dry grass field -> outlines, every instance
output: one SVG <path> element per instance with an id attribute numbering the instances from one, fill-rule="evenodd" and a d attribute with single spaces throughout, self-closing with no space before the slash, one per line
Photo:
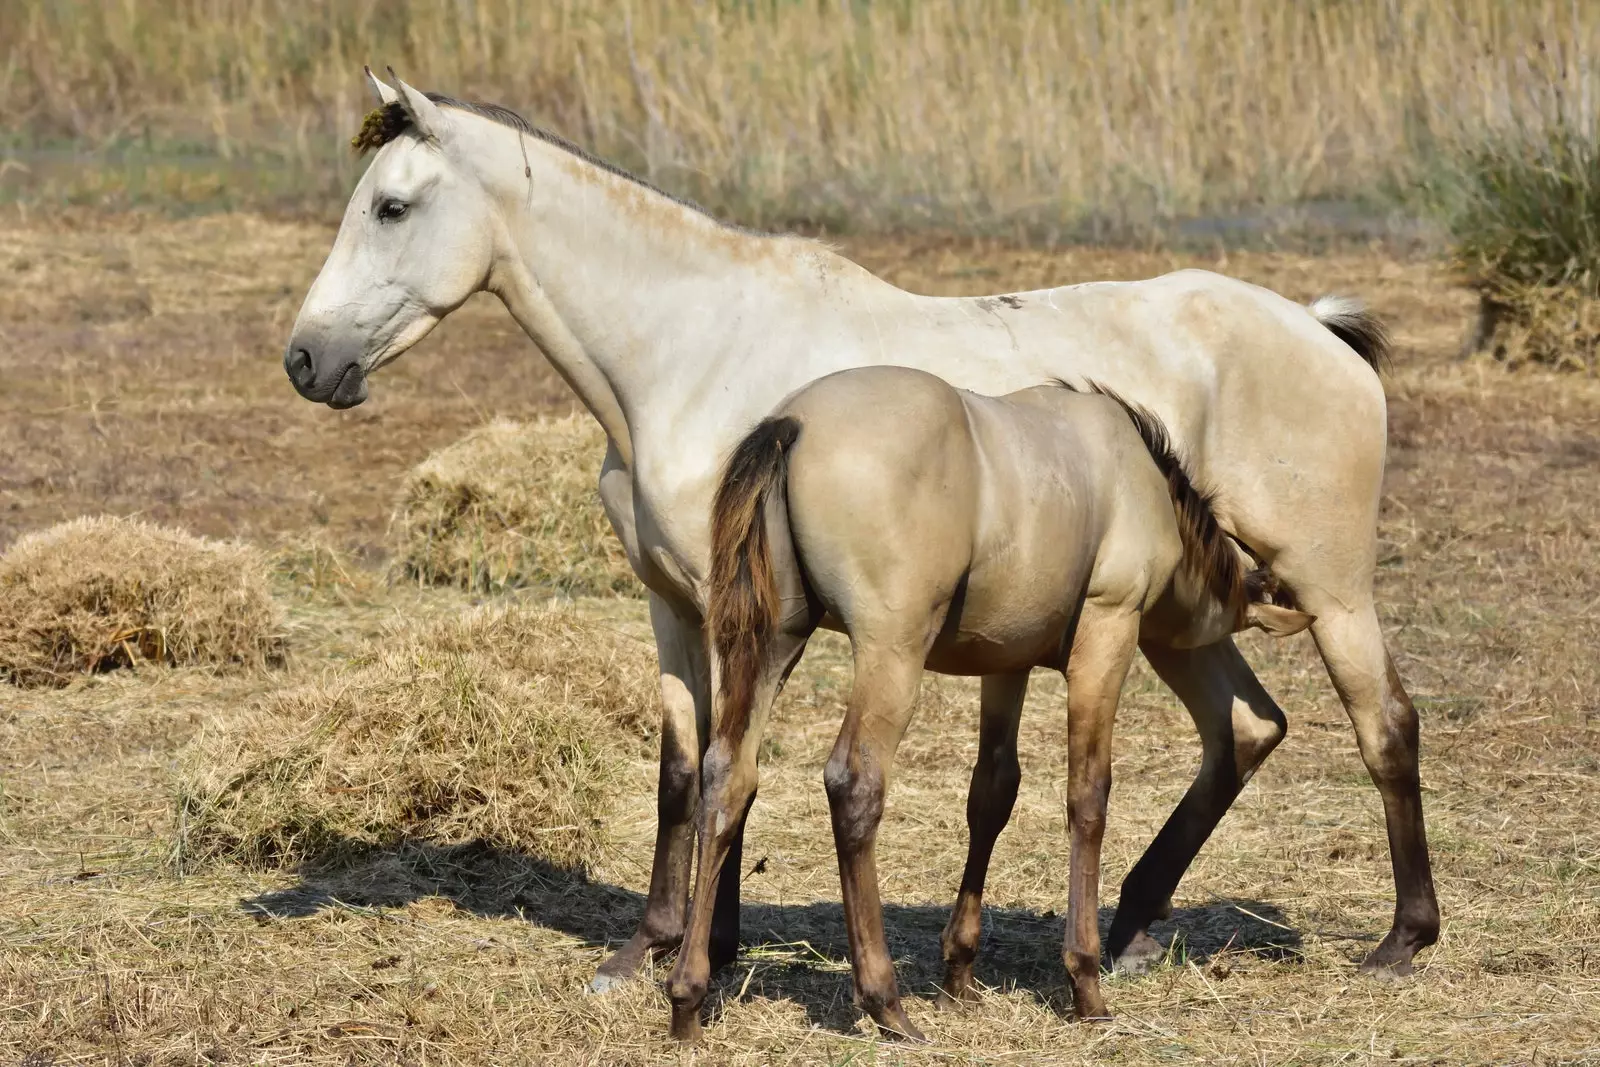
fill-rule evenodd
<path id="1" fill-rule="evenodd" d="M 365 656 L 472 608 L 473 594 L 385 583 L 386 521 L 413 465 L 487 421 L 570 411 L 567 390 L 494 303 L 472 303 L 383 376 L 371 403 L 341 414 L 300 401 L 283 376 L 277 348 L 332 236 L 327 226 L 238 213 L 196 217 L 6 210 L 0 233 L 0 550 L 24 533 L 85 513 L 112 512 L 254 543 L 273 555 L 275 592 L 287 611 L 288 665 L 223 674 L 195 668 L 113 672 L 50 691 L 0 687 L 0 1062 L 141 1064 L 760 1063 L 1562 1063 L 1600 1060 L 1600 383 L 1590 378 L 1453 361 L 1474 300 L 1439 267 L 1382 253 L 1186 255 L 1073 247 L 1050 251 L 934 236 L 853 241 L 845 250 L 904 286 L 945 294 L 1150 273 L 1187 262 L 1221 269 L 1306 299 L 1328 289 L 1366 296 L 1397 330 L 1380 588 L 1387 624 L 1423 718 L 1423 784 L 1445 927 L 1412 979 L 1385 985 L 1357 977 L 1354 963 L 1386 927 L 1392 898 L 1378 798 L 1307 638 L 1245 648 L 1290 715 L 1290 732 L 1179 888 L 1168 963 L 1147 977 L 1107 983 L 1114 1023 L 1076 1026 L 1063 1016 L 1059 954 L 1067 868 L 1061 686 L 1042 678 L 1024 720 L 1022 798 L 995 857 L 979 976 L 991 992 L 954 1015 L 933 1011 L 939 938 L 965 846 L 961 799 L 975 746 L 973 686 L 930 680 L 891 795 L 880 850 L 890 939 L 926 1048 L 878 1042 L 853 1009 L 821 773 L 848 674 L 840 640 L 819 638 L 784 698 L 769 742 L 746 851 L 745 952 L 715 987 L 706 1045 L 691 1054 L 669 1044 L 665 995 L 650 981 L 601 999 L 583 993 L 595 964 L 638 920 L 653 828 L 654 767 L 642 749 L 625 756 L 600 851 L 586 877 L 523 852 L 419 842 L 340 867 L 253 868 L 196 855 L 176 799 L 188 744 L 255 714 L 288 688 L 333 686 Z M 1106 898 L 1175 802 L 1197 764 L 1198 746 L 1178 704 L 1141 668 L 1122 705 L 1106 856 Z M 650 652 L 642 603 L 619 597 L 575 602 L 583 621 Z M 537 605 L 539 592 L 494 597 Z"/>
<path id="2" fill-rule="evenodd" d="M 1565 118 L 1591 119 L 1600 52 L 1600 8 L 1580 0 L 1080 0 L 703 0 L 643 3 L 630 0 L 354 0 L 309 6 L 296 0 L 7 0 L 0 13 L 0 199 L 95 204 L 263 205 L 329 211 L 357 168 L 343 146 L 370 105 L 359 65 L 391 65 L 412 85 L 501 102 L 729 218 L 765 228 L 802 224 L 867 233 L 938 227 L 1009 235 L 1264 240 L 1280 233 L 1414 232 L 1394 208 L 1485 135 Z"/>

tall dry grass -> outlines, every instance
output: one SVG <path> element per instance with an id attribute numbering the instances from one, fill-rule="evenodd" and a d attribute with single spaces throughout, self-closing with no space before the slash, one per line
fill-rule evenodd
<path id="1" fill-rule="evenodd" d="M 935 227 L 1083 234 L 1151 230 L 1179 220 L 1243 213 L 1246 231 L 1275 209 L 1324 201 L 1371 205 L 1427 168 L 1435 155 L 1542 104 L 1552 91 L 1593 96 L 1600 84 L 1600 6 L 1573 0 L 1083 0 L 1067 3 L 991 0 L 709 0 L 648 3 L 605 0 L 368 0 L 306 5 L 295 0 L 10 1 L 0 9 L 0 107 L 20 144 L 62 139 L 105 146 L 166 145 L 247 161 L 227 178 L 243 190 L 275 173 L 281 195 L 321 204 L 348 182 L 356 165 L 341 149 L 368 104 L 359 64 L 392 65 L 417 86 L 503 102 L 723 214 L 757 226 L 817 222 L 860 229 Z"/>

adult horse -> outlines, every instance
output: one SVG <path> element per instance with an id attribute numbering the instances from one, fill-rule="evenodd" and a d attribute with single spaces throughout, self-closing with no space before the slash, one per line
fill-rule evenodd
<path id="1" fill-rule="evenodd" d="M 1377 518 L 1386 442 L 1386 401 L 1375 368 L 1385 343 L 1373 320 L 1332 299 L 1306 307 L 1244 282 L 1193 269 L 1133 283 L 1097 283 L 982 298 L 929 298 L 902 291 L 810 239 L 753 233 L 725 225 L 496 106 L 472 105 L 380 81 L 366 72 L 380 103 L 356 141 L 378 152 L 355 189 L 332 249 L 296 320 L 283 362 L 296 390 L 306 399 L 344 409 L 366 399 L 370 373 L 406 351 L 476 291 L 493 292 L 599 421 L 610 439 L 599 487 L 604 506 L 649 597 L 659 655 L 663 709 L 657 836 L 648 900 L 637 933 L 598 970 L 596 989 L 633 973 L 650 952 L 675 946 L 684 932 L 699 764 L 708 737 L 712 671 L 702 630 L 710 540 L 710 507 L 722 462 L 738 441 L 792 391 L 835 370 L 884 363 L 918 367 L 973 392 L 1003 394 L 1056 379 L 1100 382 L 1159 417 L 1201 482 L 1214 491 L 1219 523 L 1276 574 L 1299 607 L 1317 617 L 1312 632 L 1384 805 L 1397 896 L 1391 929 L 1361 967 L 1403 975 L 1439 930 L 1419 793 L 1417 716 L 1386 650 L 1373 600 Z M 1148 657 L 1200 726 L 1204 758 L 1193 785 L 1124 883 L 1106 947 L 1115 965 L 1138 969 L 1163 951 L 1147 934 L 1201 845 L 1286 728 L 1284 717 L 1231 642 Z M 725 866 L 712 958 L 725 963 L 737 945 L 738 846 Z"/>

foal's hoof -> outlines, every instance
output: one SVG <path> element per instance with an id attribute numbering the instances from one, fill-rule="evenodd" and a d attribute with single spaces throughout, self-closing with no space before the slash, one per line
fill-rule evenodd
<path id="1" fill-rule="evenodd" d="M 698 1042 L 702 1036 L 702 1026 L 700 1018 L 700 1005 L 691 1006 L 674 1004 L 672 1008 L 671 1025 L 671 1036 L 679 1042 L 687 1044 Z"/>
<path id="2" fill-rule="evenodd" d="M 1416 951 L 1434 943 L 1437 934 L 1428 930 L 1420 935 L 1403 936 L 1392 930 L 1384 939 L 1366 958 L 1359 967 L 1360 973 L 1384 981 L 1403 979 L 1414 975 L 1413 957 Z"/>
<path id="3" fill-rule="evenodd" d="M 1117 974 L 1137 976 L 1148 973 L 1165 958 L 1167 950 L 1146 932 L 1141 931 L 1112 961 L 1112 971 Z"/>
<path id="4" fill-rule="evenodd" d="M 598 973 L 591 979 L 586 991 L 589 995 L 605 995 L 624 988 L 631 981 L 630 977 Z"/>
<path id="5" fill-rule="evenodd" d="M 1378 958 L 1378 953 L 1374 952 L 1361 965 L 1358 972 L 1381 982 L 1393 982 L 1414 976 L 1414 964 L 1408 959 L 1388 961 Z"/>
<path id="6" fill-rule="evenodd" d="M 914 1043 L 927 1043 L 927 1039 L 919 1029 L 911 1023 L 902 1006 L 897 1001 L 875 1009 L 868 1007 L 868 1013 L 877 1025 L 881 1035 L 887 1038 Z"/>
<path id="7" fill-rule="evenodd" d="M 934 1007 L 941 1012 L 957 1010 L 962 1004 L 970 1004 L 978 1001 L 979 995 L 975 985 L 970 967 L 951 966 L 934 1000 Z"/>

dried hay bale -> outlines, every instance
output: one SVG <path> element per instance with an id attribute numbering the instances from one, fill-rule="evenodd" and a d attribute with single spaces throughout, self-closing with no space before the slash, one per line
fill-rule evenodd
<path id="1" fill-rule="evenodd" d="M 438 623 L 395 631 L 322 680 L 268 698 L 236 719 L 201 734 L 181 758 L 178 787 L 185 855 L 257 865 L 305 862 L 322 868 L 422 839 L 439 846 L 475 843 L 519 851 L 565 868 L 587 868 L 607 848 L 607 816 L 626 763 L 640 753 L 655 715 L 656 687 L 651 650 L 640 641 L 586 622 L 567 608 L 484 608 Z"/>
<path id="2" fill-rule="evenodd" d="M 1479 322 L 1464 351 L 1469 355 L 1484 351 L 1508 365 L 1530 363 L 1592 373 L 1600 369 L 1600 300 L 1580 287 L 1567 285 L 1527 285 L 1503 283 L 1483 291 Z"/>
<path id="3" fill-rule="evenodd" d="M 494 592 L 517 586 L 543 586 L 568 595 L 638 595 L 642 592 L 598 499 L 597 483 L 606 448 L 606 436 L 592 418 L 581 414 L 560 418 L 544 417 L 525 425 L 499 418 L 427 458 L 409 474 L 391 525 L 396 547 L 395 571 L 400 577 L 430 585 L 449 585 L 480 592 Z"/>
<path id="4" fill-rule="evenodd" d="M 215 541 L 133 519 L 100 517 L 78 519 L 20 538 L 0 558 L 0 679 L 24 686 L 64 685 L 78 674 L 146 664 L 178 665 L 255 666 L 282 661 L 282 613 L 270 594 L 265 557 L 247 545 Z"/>

